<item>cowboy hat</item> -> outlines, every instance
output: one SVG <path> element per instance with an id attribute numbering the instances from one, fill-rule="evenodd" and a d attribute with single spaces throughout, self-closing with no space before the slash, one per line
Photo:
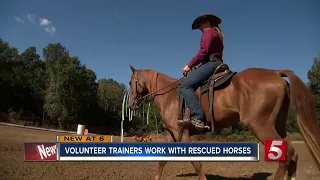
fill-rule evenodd
<path id="1" fill-rule="evenodd" d="M 218 17 L 214 15 L 207 13 L 208 14 L 204 14 L 198 17 L 193 21 L 192 26 L 192 30 L 199 29 L 202 23 L 206 22 L 206 21 L 213 25 L 216 25 L 221 23 L 221 19 Z"/>

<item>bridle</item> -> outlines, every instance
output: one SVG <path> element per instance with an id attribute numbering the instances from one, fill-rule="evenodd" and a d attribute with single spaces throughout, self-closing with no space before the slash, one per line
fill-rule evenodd
<path id="1" fill-rule="evenodd" d="M 145 102 L 152 101 L 156 95 L 160 95 L 155 93 L 157 93 L 162 90 L 180 81 L 184 79 L 186 77 L 183 77 L 179 79 L 170 84 L 165 86 L 166 87 L 161 88 L 150 93 L 150 91 L 147 95 L 141 96 L 136 96 L 136 97 L 132 105 L 137 105 L 141 102 Z M 144 88 L 145 87 L 141 85 L 139 81 L 138 75 L 138 71 L 136 72 L 134 72 L 134 76 L 135 90 L 136 94 L 138 94 L 138 84 L 143 90 Z M 157 84 L 157 80 L 158 74 L 156 71 L 155 79 L 154 79 L 156 84 Z M 148 96 L 149 97 L 151 96 L 153 97 L 152 100 L 147 100 Z M 162 95 L 167 93 L 170 91 L 163 93 Z M 130 82 L 130 87 L 131 85 L 131 80 Z M 157 89 L 156 87 L 155 89 Z"/>
<path id="2" fill-rule="evenodd" d="M 136 94 L 138 94 L 138 84 L 143 90 L 144 88 L 145 87 L 141 85 L 139 81 L 138 74 L 137 76 L 138 72 L 134 72 L 134 76 L 135 90 Z M 132 105 L 137 104 L 141 101 L 141 97 L 140 96 L 136 96 L 136 97 Z M 131 83 L 132 83 L 130 80 L 130 85 L 131 87 Z"/>

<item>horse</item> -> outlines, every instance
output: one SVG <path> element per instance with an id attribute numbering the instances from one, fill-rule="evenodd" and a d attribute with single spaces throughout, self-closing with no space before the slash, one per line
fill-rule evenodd
<path id="1" fill-rule="evenodd" d="M 206 119 L 212 119 L 211 114 L 214 118 L 212 127 L 217 131 L 237 124 L 240 122 L 249 129 L 262 144 L 268 139 L 285 139 L 287 143 L 287 152 L 285 161 L 279 161 L 279 165 L 274 180 L 280 180 L 284 179 L 287 172 L 287 178 L 295 179 L 297 169 L 298 155 L 289 140 L 286 133 L 286 120 L 291 99 L 295 108 L 297 124 L 307 146 L 320 172 L 320 129 L 317 124 L 315 104 L 313 97 L 307 86 L 303 82 L 293 71 L 288 69 L 276 70 L 260 68 L 249 68 L 237 73 L 231 71 L 227 65 L 223 63 L 223 66 L 219 66 L 210 78 L 202 86 L 195 90 L 205 113 Z M 179 93 L 177 93 L 178 85 L 184 77 L 180 79 L 176 79 L 151 69 L 136 69 L 129 64 L 132 74 L 130 80 L 130 93 L 128 105 L 131 111 L 135 110 L 147 97 L 151 97 L 160 111 L 167 135 L 167 142 L 191 142 L 191 128 L 187 127 L 183 128 L 179 125 L 178 120 L 181 114 Z M 203 171 L 201 162 L 191 162 L 200 180 L 207 180 Z M 164 167 L 167 162 L 159 162 L 157 171 L 155 177 L 156 180 L 160 180 Z M 286 81 L 283 77 L 287 77 L 290 82 Z M 215 97 L 211 98 L 210 93 Z M 210 120 L 206 122 L 210 125 Z"/>

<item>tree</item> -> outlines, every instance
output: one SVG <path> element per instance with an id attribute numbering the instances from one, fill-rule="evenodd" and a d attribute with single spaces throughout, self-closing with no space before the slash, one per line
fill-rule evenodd
<path id="1" fill-rule="evenodd" d="M 116 81 L 111 78 L 103 78 L 96 82 L 96 74 L 90 69 L 83 65 L 78 57 L 74 56 L 70 56 L 69 51 L 60 43 L 56 43 L 48 44 L 42 51 L 44 59 L 42 60 L 37 52 L 36 47 L 32 46 L 26 49 L 19 55 L 18 49 L 10 46 L 8 42 L 6 42 L 0 38 L 0 111 L 5 112 L 27 112 L 22 116 L 43 118 L 44 116 L 48 117 L 50 125 L 56 125 L 62 129 L 69 129 L 71 125 L 80 123 L 91 126 L 104 127 L 101 132 L 105 130 L 114 130 L 118 128 L 120 123 L 123 97 L 126 91 L 125 85 Z M 158 129 L 160 133 L 163 128 L 160 113 L 154 103 L 151 103 L 150 112 L 150 124 L 146 125 L 147 105 L 145 103 L 144 118 L 136 114 L 135 121 L 126 121 L 125 126 L 129 126 L 145 130 L 149 132 Z"/>
<path id="2" fill-rule="evenodd" d="M 58 59 L 61 57 L 69 57 L 69 51 L 60 43 L 55 43 L 57 44 L 50 43 L 52 44 L 48 44 L 43 50 L 43 54 L 45 61 L 47 61 L 49 63 Z"/>
<path id="3" fill-rule="evenodd" d="M 14 65 L 14 61 L 18 56 L 18 50 L 9 46 L 9 43 L 4 41 L 0 38 L 0 97 L 1 101 L 0 102 L 0 106 L 1 110 L 5 110 L 5 111 L 11 106 L 9 105 L 14 103 L 13 102 L 9 100 L 13 94 L 14 86 L 14 68 L 13 70 Z"/>
<path id="4" fill-rule="evenodd" d="M 86 117 L 88 117 L 88 109 L 97 94 L 95 90 L 96 86 L 95 81 L 96 77 L 94 72 L 86 68 L 86 66 L 82 65 L 77 57 L 70 57 L 68 51 L 59 43 L 55 44 L 50 44 L 43 50 L 47 68 L 47 88 L 45 106 L 46 111 L 51 118 L 57 120 L 61 129 L 67 128 L 68 125 L 78 123 L 86 123 Z"/>
<path id="5" fill-rule="evenodd" d="M 121 84 L 116 81 L 113 79 L 107 79 L 103 78 L 98 80 L 98 91 L 99 103 L 102 108 L 106 111 L 108 111 L 108 110 L 115 113 L 119 115 L 121 114 L 122 102 L 123 97 L 126 91 L 126 88 L 124 84 Z"/>
<path id="6" fill-rule="evenodd" d="M 1 100 L 0 105 L 1 110 L 7 111 L 10 107 L 14 107 L 16 110 L 22 104 L 22 100 L 23 96 L 21 94 L 16 91 L 22 89 L 19 87 L 22 83 L 23 85 L 21 74 L 18 70 L 17 68 L 19 57 L 18 49 L 14 47 L 10 47 L 8 42 L 3 41 L 0 37 L 0 96 Z"/>
<path id="7" fill-rule="evenodd" d="M 25 109 L 29 109 L 30 111 L 37 112 L 40 114 L 44 113 L 43 112 L 44 99 L 45 91 L 45 63 L 40 59 L 40 55 L 36 53 L 36 47 L 31 47 L 27 48 L 19 57 L 19 62 L 15 69 L 17 69 L 22 81 L 20 86 L 23 87 L 25 96 L 25 101 L 26 107 L 23 108 Z"/>
<path id="8" fill-rule="evenodd" d="M 296 119 L 296 112 L 295 112 L 293 104 L 290 104 L 289 108 L 288 113 L 286 124 L 286 130 L 291 133 L 295 132 L 299 132 L 299 128 L 296 122 L 297 122 Z"/>
<path id="9" fill-rule="evenodd" d="M 317 118 L 320 122 L 320 56 L 316 58 L 314 58 L 314 62 L 311 68 L 308 72 L 308 76 L 307 74 L 309 80 L 308 85 L 311 91 L 315 98 L 316 107 L 317 113 Z"/>
<path id="10" fill-rule="evenodd" d="M 149 127 L 149 131 L 155 131 L 162 132 L 164 131 L 164 127 L 161 119 L 161 115 L 159 110 L 154 102 L 151 102 L 150 104 L 149 119 L 150 117 Z"/>
<path id="11" fill-rule="evenodd" d="M 119 122 L 121 118 L 122 103 L 123 97 L 126 91 L 126 88 L 124 84 L 120 83 L 119 83 L 113 79 L 107 79 L 103 78 L 98 80 L 98 103 L 100 108 L 107 114 L 108 124 L 118 124 L 117 121 Z M 106 124 L 106 118 L 103 118 Z"/>
<path id="12" fill-rule="evenodd" d="M 66 115 L 67 110 L 62 103 L 63 98 L 62 96 L 64 92 L 60 91 L 62 87 L 62 81 L 61 83 L 62 78 L 59 73 L 62 67 L 58 61 L 64 59 L 69 58 L 69 54 L 65 47 L 64 47 L 59 43 L 55 44 L 48 44 L 43 50 L 43 54 L 44 60 L 46 64 L 46 86 L 45 101 L 44 108 L 49 118 L 53 120 L 53 122 L 58 122 L 61 129 L 65 127 L 67 122 L 64 122 Z"/>

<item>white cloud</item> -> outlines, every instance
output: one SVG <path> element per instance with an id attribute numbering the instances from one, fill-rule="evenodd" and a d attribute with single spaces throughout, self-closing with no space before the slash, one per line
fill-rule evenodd
<path id="1" fill-rule="evenodd" d="M 51 24 L 51 20 L 50 22 L 49 20 L 44 18 L 40 18 L 40 26 L 46 26 Z"/>
<path id="2" fill-rule="evenodd" d="M 30 14 L 27 15 L 29 20 L 34 24 L 35 24 L 36 15 Z"/>
<path id="3" fill-rule="evenodd" d="M 14 18 L 17 22 L 21 23 L 25 22 L 19 17 L 14 17 Z"/>
<path id="4" fill-rule="evenodd" d="M 54 27 L 52 23 L 49 19 L 43 18 L 41 18 L 39 19 L 40 23 L 39 25 L 41 26 L 45 26 L 44 27 L 45 32 L 47 32 L 51 34 L 53 37 L 56 31 L 56 27 L 55 26 Z"/>
<path id="5" fill-rule="evenodd" d="M 46 32 L 52 35 L 53 36 L 56 34 L 54 33 L 58 30 L 56 28 L 49 19 L 39 17 L 39 25 L 44 28 L 45 32 Z M 34 14 L 32 14 L 28 13 L 27 16 L 28 20 L 34 24 L 36 24 L 37 16 Z M 21 17 L 15 16 L 14 18 L 17 22 L 22 23 L 24 23 L 24 21 Z"/>
<path id="6" fill-rule="evenodd" d="M 54 26 L 50 25 L 51 26 L 48 26 L 44 28 L 46 32 L 50 33 L 53 37 L 55 32 L 56 32 L 56 28 Z"/>

